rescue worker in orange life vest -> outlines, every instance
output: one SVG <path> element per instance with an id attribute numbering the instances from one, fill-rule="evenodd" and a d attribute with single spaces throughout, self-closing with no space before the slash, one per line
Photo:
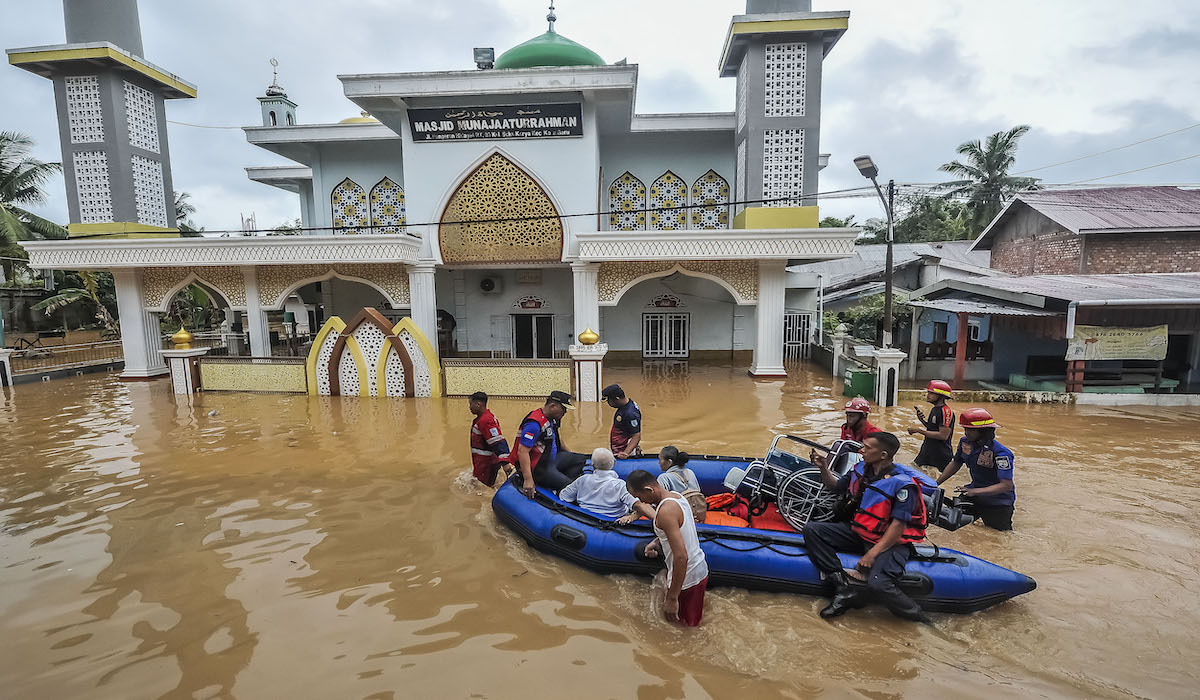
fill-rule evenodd
<path id="1" fill-rule="evenodd" d="M 970 483 L 957 489 L 967 503 L 966 512 L 981 518 L 985 525 L 997 530 L 1011 530 L 1015 499 L 1015 487 L 1013 481 L 1014 456 L 1011 450 L 995 440 L 995 429 L 1000 427 L 989 412 L 980 408 L 972 408 L 960 414 L 965 436 L 960 441 L 954 459 L 936 479 L 939 485 L 954 475 L 965 463 L 972 477 Z"/>
<path id="2" fill-rule="evenodd" d="M 860 454 L 864 460 L 840 478 L 832 472 L 824 456 L 814 452 L 810 460 L 819 468 L 823 484 L 834 492 L 849 494 L 854 510 L 851 522 L 808 522 L 803 529 L 807 555 L 834 589 L 833 601 L 819 613 L 824 618 L 831 618 L 866 604 L 871 597 L 885 604 L 894 615 L 916 621 L 929 622 L 928 618 L 917 603 L 901 590 L 899 583 L 913 551 L 912 545 L 925 539 L 927 514 L 920 487 L 913 478 L 896 469 L 892 459 L 901 446 L 898 437 L 888 432 L 875 432 L 865 437 Z M 838 552 L 862 555 L 852 571 L 844 570 Z"/>

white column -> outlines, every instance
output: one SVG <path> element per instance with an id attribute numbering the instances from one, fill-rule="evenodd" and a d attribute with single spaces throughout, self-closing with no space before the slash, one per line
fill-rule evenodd
<path id="1" fill-rule="evenodd" d="M 434 348 L 438 350 L 437 319 L 437 309 L 434 276 L 435 266 L 433 262 L 424 261 L 408 267 L 411 313 L 413 321 L 424 334 Z"/>
<path id="2" fill-rule="evenodd" d="M 269 327 L 266 311 L 262 309 L 259 294 L 257 275 L 257 269 L 253 267 L 242 267 L 245 288 L 246 300 L 247 329 L 249 333 L 251 350 L 251 357 L 268 357 L 272 354 L 270 342 Z"/>
<path id="3" fill-rule="evenodd" d="M 161 353 L 161 338 L 157 313 L 146 311 L 141 268 L 113 269 L 118 315 L 120 322 L 125 368 L 121 375 L 121 379 L 142 379 L 165 375 L 168 371 Z"/>
<path id="4" fill-rule="evenodd" d="M 597 343 L 592 345 L 574 344 L 570 345 L 569 353 L 573 361 L 575 382 L 574 389 L 575 399 L 580 402 L 601 402 L 601 392 L 603 385 L 603 360 L 608 350 L 607 343 Z"/>
<path id="5" fill-rule="evenodd" d="M 832 351 L 833 360 L 832 372 L 835 382 L 835 388 L 844 381 L 843 373 L 844 369 L 844 365 L 841 361 L 843 354 L 846 340 L 849 336 L 846 324 L 839 324 L 835 329 L 832 335 Z"/>
<path id="6" fill-rule="evenodd" d="M 573 262 L 571 266 L 573 275 L 573 289 L 574 323 L 573 338 L 577 340 L 580 334 L 589 327 L 593 332 L 599 333 L 599 322 L 598 279 L 599 263 Z"/>
<path id="7" fill-rule="evenodd" d="M 902 350 L 890 348 L 887 349 L 876 349 L 874 353 L 877 365 L 875 399 L 876 404 L 882 407 L 896 406 L 898 400 L 898 389 L 900 381 L 899 365 L 908 356 Z M 892 379 L 889 386 L 889 378 Z"/>
<path id="8" fill-rule="evenodd" d="M 208 353 L 209 348 L 176 347 L 175 349 L 161 351 L 169 364 L 173 390 L 176 395 L 188 395 L 196 393 L 200 390 L 198 364 L 198 359 Z"/>
<path id="9" fill-rule="evenodd" d="M 786 260 L 772 261 L 759 261 L 759 278 L 758 305 L 756 313 L 756 340 L 750 374 L 759 377 L 782 377 L 787 375 L 783 365 L 783 336 L 786 276 Z"/>
<path id="10" fill-rule="evenodd" d="M 11 356 L 15 351 L 11 349 L 4 348 L 0 348 L 0 386 L 13 386 L 13 376 L 11 366 Z"/>

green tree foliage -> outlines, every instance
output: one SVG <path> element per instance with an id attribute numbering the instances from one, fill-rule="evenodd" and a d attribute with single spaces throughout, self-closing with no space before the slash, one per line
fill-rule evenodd
<path id="1" fill-rule="evenodd" d="M 839 324 L 845 324 L 851 337 L 878 343 L 881 339 L 885 297 L 882 293 L 863 299 L 856 305 L 840 312 L 826 312 L 822 321 L 825 333 L 831 335 Z M 893 332 L 894 336 L 904 329 L 911 325 L 912 302 L 920 298 L 910 298 L 902 293 L 895 293 L 893 299 Z"/>
<path id="2" fill-rule="evenodd" d="M 172 300 L 167 311 L 160 319 L 160 327 L 165 333 L 183 327 L 193 331 L 200 330 L 210 330 L 220 322 L 220 311 L 210 293 L 197 283 L 192 283 L 178 292 Z"/>
<path id="3" fill-rule="evenodd" d="M 274 227 L 267 235 L 297 235 L 301 234 L 302 222 L 299 217 L 291 221 L 285 222 Z"/>
<path id="4" fill-rule="evenodd" d="M 181 237 L 199 237 L 204 228 L 198 226 L 192 221 L 191 216 L 197 212 L 196 208 L 190 201 L 190 193 L 186 192 L 174 192 L 174 204 L 176 216 L 176 221 Z"/>
<path id="5" fill-rule="evenodd" d="M 1018 125 L 1007 131 L 995 132 L 983 141 L 975 140 L 961 144 L 956 152 L 964 158 L 944 164 L 938 169 L 960 179 L 939 185 L 946 197 L 965 200 L 970 214 L 970 235 L 978 235 L 1001 210 L 1007 201 L 1019 191 L 1038 188 L 1038 178 L 1012 176 L 1008 173 L 1014 163 L 1019 139 L 1031 130 L 1028 125 Z"/>
<path id="6" fill-rule="evenodd" d="M 39 302 L 30 308 L 35 311 L 43 311 L 47 316 L 62 308 L 77 304 L 85 304 L 91 308 L 99 325 L 110 333 L 117 333 L 118 325 L 115 313 L 115 287 L 111 273 L 78 270 L 67 274 L 63 283 L 75 285 L 59 289 L 56 294 Z"/>
<path id="7" fill-rule="evenodd" d="M 975 237 L 971 227 L 971 214 L 967 204 L 958 200 L 928 195 L 901 196 L 897 206 L 898 212 L 894 239 L 896 243 L 961 240 Z M 872 235 L 860 239 L 860 243 L 882 243 L 886 241 L 886 222 L 872 219 L 879 224 L 873 228 Z"/>
<path id="8" fill-rule="evenodd" d="M 829 216 L 822 218 L 819 223 L 819 227 L 826 228 L 844 228 L 856 226 L 854 215 L 850 215 L 845 218 L 840 218 Z"/>
<path id="9" fill-rule="evenodd" d="M 61 164 L 43 162 L 29 156 L 34 144 L 28 136 L 14 132 L 4 131 L 0 133 L 0 257 L 27 259 L 27 255 L 17 242 L 53 238 L 65 238 L 66 229 L 31 212 L 26 207 L 43 203 L 47 198 L 43 187 L 49 179 L 61 171 Z M 13 260 L 2 260 L 7 280 L 13 278 Z"/>

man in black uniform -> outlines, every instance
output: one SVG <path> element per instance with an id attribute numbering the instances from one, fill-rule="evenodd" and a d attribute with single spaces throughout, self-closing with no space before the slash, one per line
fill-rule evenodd
<path id="1" fill-rule="evenodd" d="M 922 424 L 921 428 L 911 427 L 906 431 L 911 435 L 920 435 L 925 438 L 915 461 L 916 466 L 930 467 L 940 472 L 954 459 L 954 450 L 951 444 L 955 423 L 954 413 L 945 402 L 951 395 L 951 386 L 942 380 L 932 380 L 927 387 L 927 401 L 932 404 L 928 419 L 919 408 L 915 408 L 917 418 Z"/>

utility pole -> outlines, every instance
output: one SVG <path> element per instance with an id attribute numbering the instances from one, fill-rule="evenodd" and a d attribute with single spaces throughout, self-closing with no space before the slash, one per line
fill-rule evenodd
<path id="1" fill-rule="evenodd" d="M 894 203 L 895 185 L 894 180 L 888 180 L 887 209 L 888 226 L 886 246 L 885 296 L 884 309 L 883 348 L 891 348 L 892 344 L 893 312 L 893 252 L 894 230 Z"/>

